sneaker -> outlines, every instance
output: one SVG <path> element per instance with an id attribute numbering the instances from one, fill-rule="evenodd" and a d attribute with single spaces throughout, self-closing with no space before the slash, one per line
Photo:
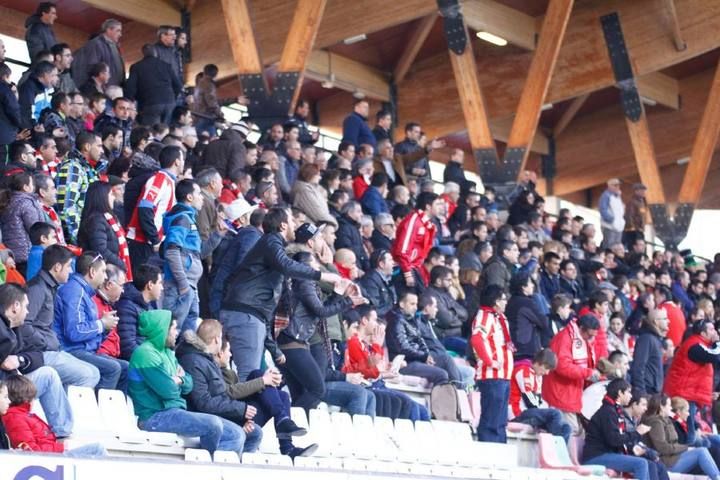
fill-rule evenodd
<path id="1" fill-rule="evenodd" d="M 294 447 L 288 454 L 292 460 L 297 457 L 308 457 L 313 455 L 319 448 L 318 444 L 314 443 L 304 448 Z"/>
<path id="2" fill-rule="evenodd" d="M 276 435 L 278 439 L 289 439 L 294 436 L 302 436 L 307 434 L 307 430 L 298 426 L 289 418 L 286 418 L 279 423 L 276 428 Z"/>

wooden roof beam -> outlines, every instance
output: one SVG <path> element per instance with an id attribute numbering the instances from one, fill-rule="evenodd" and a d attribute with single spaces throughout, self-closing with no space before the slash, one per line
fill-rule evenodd
<path id="1" fill-rule="evenodd" d="M 566 129 L 590 96 L 590 94 L 584 94 L 572 100 L 566 111 L 562 115 L 553 130 L 553 136 L 557 139 L 562 133 Z"/>
<path id="2" fill-rule="evenodd" d="M 510 43 L 528 50 L 534 50 L 539 32 L 537 19 L 531 16 L 493 0 L 465 0 L 462 5 L 462 10 L 467 26 L 474 31 L 485 31 L 505 39 Z"/>
<path id="3" fill-rule="evenodd" d="M 641 105 L 642 112 L 639 120 L 634 122 L 625 116 L 627 127 L 634 153 L 637 167 L 641 181 L 648 187 L 646 194 L 646 199 L 649 204 L 665 204 L 665 195 L 651 138 L 645 110 Z"/>
<path id="4" fill-rule="evenodd" d="M 315 51 L 310 54 L 306 66 L 305 76 L 310 79 L 321 82 L 326 80 L 331 72 L 335 76 L 334 87 L 353 93 L 358 92 L 372 98 L 384 101 L 390 101 L 390 89 L 389 76 L 383 72 L 343 56 L 326 51 Z"/>
<path id="5" fill-rule="evenodd" d="M 263 70 L 263 65 L 259 53 L 253 30 L 252 22 L 249 8 L 247 0 L 221 0 L 222 9 L 227 29 L 228 36 L 230 40 L 230 45 L 235 65 L 234 73 L 239 75 L 254 74 L 262 74 Z"/>
<path id="6" fill-rule="evenodd" d="M 393 75 L 395 84 L 401 83 L 404 79 L 433 27 L 437 19 L 437 13 L 433 13 L 421 19 L 415 28 L 410 38 L 407 42 L 406 47 L 396 64 Z"/>
<path id="7" fill-rule="evenodd" d="M 145 24 L 156 27 L 163 25 L 171 25 L 175 26 L 180 25 L 181 21 L 180 16 L 180 10 L 161 0 L 83 0 L 83 2 L 106 12 L 118 15 Z"/>
<path id="8" fill-rule="evenodd" d="M 640 95 L 659 104 L 676 110 L 680 108 L 679 82 L 674 78 L 659 72 L 655 72 L 636 78 L 636 82 Z"/>
<path id="9" fill-rule="evenodd" d="M 670 28 L 675 46 L 678 51 L 682 51 L 686 49 L 687 45 L 682 37 L 682 33 L 675 5 L 675 0 L 664 0 L 665 7 L 669 18 Z"/>

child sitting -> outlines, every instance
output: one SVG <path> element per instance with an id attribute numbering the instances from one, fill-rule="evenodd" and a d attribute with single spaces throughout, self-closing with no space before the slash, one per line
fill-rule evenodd
<path id="1" fill-rule="evenodd" d="M 48 246 L 57 244 L 58 240 L 55 228 L 52 224 L 44 222 L 36 222 L 29 228 L 29 235 L 32 246 L 29 252 L 26 275 L 28 281 L 37 275 L 41 269 L 43 252 Z"/>
<path id="2" fill-rule="evenodd" d="M 10 399 L 9 401 L 7 386 L 4 382 L 0 381 L 0 417 L 3 417 L 7 412 L 10 406 Z M 4 425 L 2 421 L 0 421 L 0 450 L 6 450 L 10 449 L 10 441 L 6 433 Z"/>
<path id="3" fill-rule="evenodd" d="M 59 442 L 47 423 L 30 411 L 32 402 L 38 393 L 34 384 L 26 376 L 14 375 L 6 379 L 5 384 L 10 403 L 4 414 L 1 388 L 0 391 L 0 413 L 10 441 L 12 448 L 40 452 L 61 453 L 75 457 L 100 457 L 108 455 L 105 448 L 98 443 L 90 444 L 66 451 L 63 444 Z"/>
<path id="4" fill-rule="evenodd" d="M 535 428 L 540 428 L 554 435 L 561 436 L 568 442 L 572 431 L 571 426 L 563 419 L 563 415 L 559 410 L 548 407 L 542 398 L 542 377 L 555 368 L 557 364 L 557 357 L 551 349 L 544 349 L 536 353 L 532 361 L 528 359 L 515 361 L 512 377 L 510 391 L 510 408 L 509 417 L 514 422 L 528 424 Z"/>

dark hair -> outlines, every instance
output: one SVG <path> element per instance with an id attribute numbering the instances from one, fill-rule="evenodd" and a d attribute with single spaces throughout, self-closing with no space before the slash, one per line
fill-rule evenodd
<path id="1" fill-rule="evenodd" d="M 50 51 L 54 57 L 57 56 L 61 56 L 66 49 L 71 50 L 70 46 L 66 43 L 58 43 L 51 47 Z"/>
<path id="2" fill-rule="evenodd" d="M 480 297 L 480 305 L 487 307 L 495 307 L 497 301 L 501 299 L 505 294 L 504 289 L 498 285 L 491 284 L 485 287 L 482 291 Z"/>
<path id="3" fill-rule="evenodd" d="M 407 122 L 405 126 L 405 132 L 407 132 L 415 128 L 416 127 L 420 127 L 420 124 L 415 122 Z"/>
<path id="4" fill-rule="evenodd" d="M 116 177 L 120 178 L 127 172 L 131 169 L 132 163 L 132 159 L 129 157 L 122 156 L 113 160 L 109 165 L 107 169 L 107 174 L 111 177 Z M 111 182 L 111 186 L 114 186 L 111 179 L 109 179 Z"/>
<path id="5" fill-rule="evenodd" d="M 614 362 L 618 360 L 623 356 L 628 355 L 624 352 L 620 350 L 614 350 L 609 354 L 608 359 L 611 363 L 616 363 Z"/>
<path id="6" fill-rule="evenodd" d="M 518 274 L 514 275 L 511 279 L 509 286 L 510 293 L 513 295 L 518 295 L 522 296 L 522 289 L 530 283 L 532 279 L 529 273 L 525 272 L 519 272 Z"/>
<path id="7" fill-rule="evenodd" d="M 585 331 L 590 330 L 600 330 L 600 325 L 599 320 L 594 315 L 590 314 L 586 314 L 582 316 L 577 320 L 578 327 Z"/>
<path id="8" fill-rule="evenodd" d="M 553 296 L 551 303 L 551 310 L 553 313 L 557 313 L 557 310 L 560 308 L 571 305 L 573 300 L 568 294 L 560 293 Z"/>
<path id="9" fill-rule="evenodd" d="M 288 211 L 287 207 L 271 207 L 266 214 L 262 224 L 264 233 L 275 233 L 280 231 L 280 227 L 282 223 L 288 223 Z"/>
<path id="10" fill-rule="evenodd" d="M 536 353 L 533 358 L 532 362 L 540 365 L 544 366 L 550 370 L 554 370 L 557 365 L 557 356 L 554 351 L 549 348 L 544 348 Z"/>
<path id="11" fill-rule="evenodd" d="M 433 300 L 437 302 L 437 297 L 431 293 L 425 292 L 419 297 L 418 304 L 418 310 L 422 311 L 427 307 L 433 304 Z"/>
<path id="12" fill-rule="evenodd" d="M 0 313 L 4 313 L 16 303 L 22 302 L 23 298 L 27 296 L 27 290 L 18 284 L 11 282 L 0 285 Z"/>
<path id="13" fill-rule="evenodd" d="M 250 214 L 249 224 L 254 227 L 259 228 L 262 226 L 267 212 L 265 209 L 257 208 Z"/>
<path id="14" fill-rule="evenodd" d="M 391 214 L 394 220 L 396 220 L 404 218 L 411 213 L 411 207 L 408 205 L 396 204 L 391 210 Z"/>
<path id="15" fill-rule="evenodd" d="M 383 260 L 386 255 L 390 253 L 388 250 L 381 248 L 373 251 L 370 257 L 370 263 L 371 267 L 375 269 L 378 268 L 379 264 Z"/>
<path id="16" fill-rule="evenodd" d="M 14 141 L 10 146 L 10 159 L 14 162 L 18 162 L 23 154 L 26 153 L 27 147 L 30 145 L 29 142 L 23 141 Z"/>
<path id="17" fill-rule="evenodd" d="M 618 378 L 613 380 L 608 384 L 606 388 L 606 392 L 607 396 L 614 400 L 617 400 L 620 392 L 631 390 L 631 386 L 626 380 Z"/>
<path id="18" fill-rule="evenodd" d="M 591 309 L 596 307 L 604 302 L 609 302 L 608 296 L 604 291 L 600 290 L 595 290 L 597 291 L 592 292 L 588 299 L 588 305 Z"/>
<path id="19" fill-rule="evenodd" d="M 217 65 L 213 64 L 208 64 L 203 67 L 203 74 L 208 76 L 212 78 L 216 77 L 219 72 Z"/>
<path id="20" fill-rule="evenodd" d="M 85 195 L 85 202 L 82 211 L 78 237 L 78 240 L 82 246 L 81 238 L 85 239 L 89 227 L 88 222 L 98 220 L 90 218 L 96 215 L 104 216 L 107 213 L 113 215 L 113 210 L 110 205 L 109 198 L 112 186 L 107 182 L 97 181 L 90 184 Z"/>
<path id="21" fill-rule="evenodd" d="M 145 263 L 136 267 L 133 271 L 133 280 L 132 282 L 135 288 L 140 292 L 142 292 L 150 282 L 156 282 L 160 280 L 161 270 L 155 265 Z"/>
<path id="22" fill-rule="evenodd" d="M 109 65 L 104 62 L 100 62 L 93 64 L 90 68 L 88 72 L 89 77 L 93 78 L 97 77 L 104 72 L 109 70 Z"/>
<path id="23" fill-rule="evenodd" d="M 23 190 L 23 188 L 29 185 L 33 178 L 31 174 L 23 171 L 23 172 L 14 173 L 14 174 L 10 176 L 8 184 L 9 184 L 9 189 L 13 192 L 19 192 Z"/>
<path id="24" fill-rule="evenodd" d="M 55 231 L 55 227 L 51 224 L 46 222 L 35 222 L 29 229 L 28 231 L 30 239 L 32 245 L 40 245 L 42 240 L 41 239 L 43 236 L 48 237 L 51 232 Z"/>
<path id="25" fill-rule="evenodd" d="M 639 404 L 639 402 L 643 399 L 648 399 L 648 395 L 637 390 L 638 389 L 633 389 L 632 393 L 632 397 L 629 403 L 629 407 L 630 406 L 634 404 Z"/>
<path id="26" fill-rule="evenodd" d="M 354 308 L 354 310 L 357 314 L 355 318 L 359 321 L 363 318 L 368 318 L 371 312 L 376 311 L 375 307 L 370 304 L 361 304 Z M 353 321 L 348 323 L 354 323 Z"/>
<path id="27" fill-rule="evenodd" d="M 51 101 L 51 109 L 56 111 L 59 110 L 60 106 L 64 103 L 70 100 L 69 95 L 61 91 L 58 91 L 53 94 Z"/>
<path id="28" fill-rule="evenodd" d="M 36 10 L 35 14 L 38 15 L 42 15 L 46 13 L 49 13 L 52 9 L 56 7 L 55 3 L 46 1 L 44 2 L 40 2 L 37 7 Z"/>
<path id="29" fill-rule="evenodd" d="M 392 119 L 392 112 L 383 109 L 383 110 L 378 111 L 376 114 L 376 121 L 380 121 L 383 118 L 387 116 L 390 116 Z"/>
<path id="30" fill-rule="evenodd" d="M 670 289 L 666 285 L 662 284 L 657 284 L 654 289 L 654 293 L 662 295 L 666 301 L 673 301 L 673 295 Z M 663 274 L 668 274 L 668 272 L 664 271 L 658 273 L 658 275 Z"/>
<path id="31" fill-rule="evenodd" d="M 504 240 L 498 243 L 498 254 L 503 255 L 505 251 L 508 251 L 512 249 L 512 247 L 516 245 L 514 241 L 508 240 Z"/>
<path id="32" fill-rule="evenodd" d="M 78 274 L 83 275 L 87 275 L 93 265 L 100 261 L 104 261 L 103 257 L 99 253 L 95 251 L 88 250 L 83 252 L 83 254 L 78 257 L 76 261 L 75 269 Z"/>
<path id="33" fill-rule="evenodd" d="M 100 136 L 102 141 L 104 141 L 110 136 L 116 136 L 120 133 L 124 133 L 122 129 L 118 126 L 113 124 L 107 124 L 102 128 Z"/>
<path id="34" fill-rule="evenodd" d="M 714 323 L 710 320 L 702 320 L 696 322 L 692 324 L 692 333 L 696 335 L 700 335 L 700 334 L 704 333 L 708 326 L 713 324 Z"/>
<path id="35" fill-rule="evenodd" d="M 376 187 L 381 187 L 388 184 L 389 180 L 389 179 L 388 175 L 384 172 L 375 172 L 372 177 L 371 182 L 371 186 Z"/>
<path id="36" fill-rule="evenodd" d="M 141 48 L 141 50 L 143 57 L 157 57 L 157 50 L 154 44 L 144 44 Z"/>
<path id="37" fill-rule="evenodd" d="M 67 247 L 57 244 L 46 247 L 43 252 L 42 257 L 42 269 L 48 272 L 57 264 L 64 265 L 74 257 L 73 253 Z"/>
<path id="38" fill-rule="evenodd" d="M 418 195 L 416 202 L 416 208 L 422 211 L 426 209 L 428 205 L 432 205 L 433 202 L 439 198 L 438 195 L 432 192 L 423 192 Z"/>
<path id="39" fill-rule="evenodd" d="M 293 259 L 297 262 L 305 264 L 309 264 L 313 257 L 313 253 L 306 251 L 299 251 L 293 255 Z"/>
<path id="40" fill-rule="evenodd" d="M 95 141 L 96 137 L 98 137 L 97 133 L 89 132 L 85 132 L 83 131 L 78 134 L 76 138 L 76 149 L 81 152 L 82 152 L 86 145 L 92 145 Z"/>
<path id="41" fill-rule="evenodd" d="M 35 187 L 35 194 L 39 194 L 40 190 L 47 190 L 49 183 L 52 183 L 54 185 L 53 179 L 49 175 L 42 173 L 37 173 L 33 175 Z"/>
<path id="42" fill-rule="evenodd" d="M 186 202 L 188 197 L 194 193 L 195 186 L 198 185 L 196 181 L 192 179 L 183 179 L 176 184 L 175 189 L 175 197 L 178 202 Z"/>
<path id="43" fill-rule="evenodd" d="M 0 62 L 0 78 L 4 78 L 8 77 L 12 74 L 12 70 L 11 69 L 6 63 L 2 62 Z"/>
<path id="44" fill-rule="evenodd" d="M 8 390 L 8 396 L 11 402 L 11 406 L 15 406 L 30 403 L 34 400 L 37 395 L 37 388 L 31 380 L 25 376 L 17 374 L 12 374 L 4 380 Z"/>
<path id="45" fill-rule="evenodd" d="M 413 295 L 418 296 L 416 292 L 410 289 L 399 292 L 398 293 L 398 303 L 402 302 L 408 298 L 408 296 Z"/>
<path id="46" fill-rule="evenodd" d="M 354 97 L 352 103 L 353 107 L 359 104 L 364 102 L 369 104 L 369 101 L 365 98 L 364 97 L 360 98 Z"/>
<path id="47" fill-rule="evenodd" d="M 132 150 L 136 150 L 142 141 L 149 141 L 151 134 L 150 129 L 144 126 L 137 126 L 131 130 L 129 141 Z"/>
<path id="48" fill-rule="evenodd" d="M 353 143 L 344 141 L 341 141 L 338 147 L 338 153 L 346 151 L 351 147 L 353 147 L 354 149 L 355 145 Z"/>
<path id="49" fill-rule="evenodd" d="M 543 263 L 546 263 L 551 260 L 560 260 L 561 258 L 557 253 L 550 251 L 547 252 L 543 254 Z"/>
<path id="50" fill-rule="evenodd" d="M 162 168 L 170 168 L 175 162 L 183 157 L 183 153 L 180 147 L 176 146 L 164 146 L 160 152 L 159 158 L 159 162 Z"/>
<path id="51" fill-rule="evenodd" d="M 438 266 L 433 267 L 430 274 L 430 286 L 434 286 L 437 281 L 438 280 L 452 274 L 452 270 L 446 266 L 440 265 L 436 265 Z"/>

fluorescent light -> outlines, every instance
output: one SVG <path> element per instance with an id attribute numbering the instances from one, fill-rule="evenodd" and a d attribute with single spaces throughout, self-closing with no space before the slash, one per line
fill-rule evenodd
<path id="1" fill-rule="evenodd" d="M 545 111 L 549 110 L 553 108 L 553 104 L 551 103 L 546 103 L 548 104 L 543 104 L 541 108 L 541 111 Z"/>
<path id="2" fill-rule="evenodd" d="M 335 75 L 331 73 L 327 77 L 321 84 L 322 87 L 326 89 L 331 89 L 335 87 Z"/>
<path id="3" fill-rule="evenodd" d="M 684 165 L 689 163 L 690 159 L 690 157 L 684 157 L 679 159 L 675 162 L 679 165 Z"/>
<path id="4" fill-rule="evenodd" d="M 481 31 L 476 33 L 477 37 L 490 43 L 500 46 L 506 46 L 509 42 L 505 39 L 485 31 Z"/>
<path id="5" fill-rule="evenodd" d="M 361 92 L 362 91 L 356 89 L 353 93 L 353 97 L 360 100 L 365 98 L 365 93 Z"/>
<path id="6" fill-rule="evenodd" d="M 344 39 L 343 42 L 345 45 L 349 45 L 363 41 L 367 39 L 367 37 L 365 33 L 361 34 Z"/>
<path id="7" fill-rule="evenodd" d="M 657 104 L 658 103 L 654 100 L 647 97 L 641 95 L 640 98 L 643 103 L 650 106 L 656 106 Z"/>

